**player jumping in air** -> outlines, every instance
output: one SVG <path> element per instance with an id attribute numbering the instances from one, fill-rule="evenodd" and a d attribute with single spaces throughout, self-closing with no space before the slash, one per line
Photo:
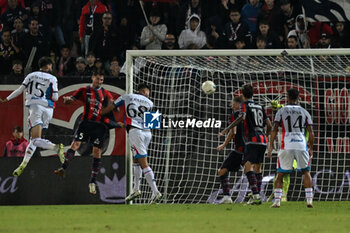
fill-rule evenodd
<path id="1" fill-rule="evenodd" d="M 50 58 L 44 57 L 39 59 L 39 65 L 40 69 L 39 71 L 28 74 L 19 88 L 14 91 L 4 100 L 0 99 L 0 102 L 6 102 L 11 100 L 18 96 L 26 89 L 26 99 L 25 104 L 29 109 L 29 116 L 28 118 L 31 135 L 30 141 L 26 149 L 24 159 L 17 169 L 13 173 L 14 176 L 20 176 L 30 160 L 37 147 L 52 150 L 57 152 L 62 163 L 64 162 L 64 152 L 62 144 L 54 144 L 50 141 L 41 138 L 42 134 L 42 129 L 48 128 L 49 123 L 52 118 L 55 105 L 54 102 L 58 100 L 58 94 L 57 81 L 56 77 L 50 74 L 52 70 L 52 62 Z"/>
<path id="2" fill-rule="evenodd" d="M 275 201 L 271 207 L 276 208 L 280 207 L 281 199 L 282 195 L 283 177 L 285 173 L 290 173 L 292 170 L 294 158 L 297 160 L 297 167 L 304 175 L 304 183 L 307 203 L 307 207 L 312 208 L 313 206 L 312 201 L 313 197 L 312 182 L 309 170 L 310 170 L 310 159 L 312 159 L 314 135 L 312 129 L 312 120 L 310 114 L 303 108 L 297 104 L 299 97 L 299 91 L 296 89 L 289 89 L 287 99 L 288 103 L 284 108 L 279 109 L 275 117 L 274 126 L 272 132 L 267 156 L 268 155 L 271 159 L 273 147 L 273 143 L 277 135 L 279 126 L 282 125 L 283 134 L 282 138 L 281 149 L 278 154 L 277 176 L 275 184 L 275 191 L 274 189 Z M 309 133 L 309 149 L 305 136 L 305 126 Z"/>
<path id="3" fill-rule="evenodd" d="M 113 102 L 113 98 L 110 92 L 101 87 L 104 81 L 104 72 L 94 69 L 92 76 L 92 84 L 88 86 L 80 88 L 71 96 L 63 96 L 64 102 L 66 105 L 79 100 L 84 104 L 84 111 L 80 122 L 78 128 L 75 132 L 73 141 L 65 156 L 65 160 L 61 168 L 54 171 L 58 176 L 65 177 L 65 171 L 76 152 L 79 148 L 82 142 L 90 141 L 93 145 L 93 158 L 91 175 L 88 187 L 91 194 L 96 194 L 96 178 L 99 172 L 101 163 L 102 147 L 107 135 L 108 131 L 107 125 L 110 119 L 101 115 L 102 106 L 108 106 L 108 104 Z"/>
<path id="4" fill-rule="evenodd" d="M 252 85 L 244 85 L 242 91 L 244 101 L 241 105 L 240 116 L 231 124 L 221 132 L 220 131 L 219 136 L 223 135 L 243 121 L 243 136 L 245 141 L 244 160 L 243 158 L 244 172 L 246 174 L 252 193 L 252 197 L 247 204 L 257 205 L 261 204 L 260 194 L 263 176 L 262 173 L 262 164 L 267 144 L 267 137 L 270 133 L 271 129 L 271 123 L 265 112 L 264 107 L 254 102 L 252 99 L 254 92 Z M 267 132 L 265 136 L 264 129 L 265 124 L 267 127 Z"/>
<path id="5" fill-rule="evenodd" d="M 114 103 L 103 109 L 102 114 L 108 113 L 111 110 L 119 108 L 123 109 L 124 121 L 128 133 L 128 137 L 133 155 L 133 163 L 134 183 L 133 192 L 124 200 L 130 201 L 141 195 L 140 186 L 141 177 L 143 173 L 149 186 L 152 188 L 152 194 L 151 203 L 156 203 L 162 196 L 158 189 L 155 181 L 153 172 L 147 161 L 147 150 L 152 137 L 151 131 L 148 129 L 144 129 L 143 124 L 144 112 L 150 112 L 153 107 L 153 102 L 149 99 L 150 89 L 146 84 L 139 84 L 137 94 L 125 94 L 119 97 Z"/>
<path id="6" fill-rule="evenodd" d="M 218 171 L 218 176 L 219 176 L 224 197 L 223 196 L 222 203 L 224 204 L 228 203 L 232 203 L 232 200 L 230 196 L 230 188 L 229 190 L 230 185 L 228 176 L 228 172 L 235 172 L 239 170 L 242 160 L 243 153 L 244 149 L 244 142 L 242 133 L 242 129 L 243 125 L 241 123 L 235 127 L 231 129 L 228 135 L 223 144 L 219 145 L 216 150 L 220 151 L 226 147 L 233 138 L 235 142 L 235 149 L 229 153 L 229 154 L 222 164 Z M 236 96 L 232 103 L 232 107 L 235 113 L 231 117 L 232 122 L 239 117 L 239 113 L 240 105 L 243 101 L 241 97 Z"/>

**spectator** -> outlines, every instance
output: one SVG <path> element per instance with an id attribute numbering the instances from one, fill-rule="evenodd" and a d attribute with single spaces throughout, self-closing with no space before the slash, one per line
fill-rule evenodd
<path id="1" fill-rule="evenodd" d="M 298 15 L 296 19 L 296 22 L 295 29 L 290 31 L 287 38 L 288 38 L 293 35 L 294 36 L 296 36 L 298 44 L 298 48 L 308 48 L 310 47 L 307 29 L 307 21 L 305 26 L 305 23 L 303 15 Z"/>
<path id="2" fill-rule="evenodd" d="M 263 36 L 266 40 L 266 49 L 277 49 L 282 48 L 282 45 L 279 38 L 277 34 L 271 30 L 270 29 L 269 24 L 267 20 L 262 20 L 259 24 L 259 31 L 258 35 L 259 35 Z"/>
<path id="3" fill-rule="evenodd" d="M 309 27 L 308 34 L 311 48 L 313 48 L 317 47 L 321 37 L 321 35 L 325 33 L 331 36 L 333 35 L 333 31 L 332 29 L 327 23 L 323 22 L 310 22 Z"/>
<path id="4" fill-rule="evenodd" d="M 108 12 L 106 12 L 105 14 L 104 12 L 102 19 L 103 23 L 101 27 L 99 28 L 95 28 L 91 36 L 90 43 L 90 51 L 94 52 L 95 56 L 101 58 L 103 62 L 109 62 L 118 52 L 119 51 L 117 46 L 119 46 L 119 42 L 117 40 L 117 36 L 116 29 L 113 27 L 112 22 L 112 14 Z"/>
<path id="5" fill-rule="evenodd" d="M 2 15 L 8 8 L 8 0 L 0 0 L 0 15 Z M 25 8 L 25 4 L 24 0 L 17 0 L 18 4 L 23 8 Z"/>
<path id="6" fill-rule="evenodd" d="M 89 74 L 86 70 L 86 60 L 82 57 L 78 57 L 76 60 L 75 67 L 75 71 L 71 73 L 71 76 L 76 76 L 80 77 L 84 76 L 88 76 Z"/>
<path id="7" fill-rule="evenodd" d="M 0 44 L 0 74 L 9 74 L 11 71 L 12 62 L 19 53 L 19 49 L 16 45 L 15 46 L 11 37 L 11 33 L 10 29 L 4 29 L 1 38 L 2 38 L 2 42 Z"/>
<path id="8" fill-rule="evenodd" d="M 22 20 L 25 21 L 28 19 L 28 12 L 22 7 L 18 4 L 17 0 L 8 0 L 8 8 L 1 16 L 0 20 L 4 25 L 4 27 L 9 27 L 12 31 L 14 23 L 14 22 L 17 17 L 21 17 Z"/>
<path id="9" fill-rule="evenodd" d="M 259 13 L 258 20 L 259 21 L 264 20 L 268 20 L 270 26 L 273 31 L 279 35 L 281 43 L 282 41 L 283 43 L 285 35 L 283 23 L 283 17 L 280 6 L 276 4 L 276 0 L 265 0 L 265 2 L 262 7 Z"/>
<path id="10" fill-rule="evenodd" d="M 92 74 L 92 72 L 95 68 L 95 64 L 96 58 L 94 53 L 93 52 L 89 52 L 86 59 L 87 63 L 87 67 L 86 68 L 87 73 Z"/>
<path id="11" fill-rule="evenodd" d="M 264 36 L 260 35 L 259 35 L 256 40 L 256 48 L 259 49 L 265 49 L 267 44 L 266 39 Z"/>
<path id="12" fill-rule="evenodd" d="M 214 35 L 211 35 L 207 36 L 207 38 L 206 45 L 202 48 L 205 49 L 217 49 L 217 39 Z"/>
<path id="13" fill-rule="evenodd" d="M 298 8 L 294 6 L 292 6 L 289 0 L 281 0 L 280 5 L 281 3 L 281 9 L 283 13 L 284 17 L 283 16 L 283 21 L 285 33 L 284 34 L 284 38 L 288 38 L 288 34 L 291 30 L 295 29 L 295 20 L 298 15 L 301 14 L 301 9 Z"/>
<path id="14" fill-rule="evenodd" d="M 115 56 L 111 61 L 110 64 L 110 66 L 109 75 L 113 77 L 119 78 L 120 76 L 120 68 L 118 60 Z"/>
<path id="15" fill-rule="evenodd" d="M 218 6 L 218 15 L 221 17 L 222 25 L 226 25 L 230 20 L 229 16 L 232 9 L 237 9 L 239 13 L 246 2 L 246 0 L 221 0 L 221 2 Z"/>
<path id="16" fill-rule="evenodd" d="M 145 26 L 142 31 L 141 35 L 140 44 L 143 48 L 144 45 L 146 50 L 160 50 L 161 48 L 167 32 L 167 26 L 164 24 L 159 24 L 160 20 L 160 14 L 157 10 L 153 10 L 150 14 L 150 25 Z"/>
<path id="17" fill-rule="evenodd" d="M 90 37 L 94 30 L 101 27 L 102 19 L 102 14 L 108 11 L 107 7 L 98 0 L 89 0 L 89 1 L 82 9 L 82 10 L 79 23 L 79 34 L 80 40 L 83 46 L 82 52 L 83 51 L 84 52 L 84 56 L 86 56 L 89 50 L 89 43 Z"/>
<path id="18" fill-rule="evenodd" d="M 179 38 L 178 42 L 180 50 L 181 49 L 186 48 L 190 45 L 193 44 L 197 46 L 198 48 L 202 48 L 206 43 L 206 36 L 204 32 L 200 30 L 200 25 L 201 21 L 198 15 L 194 14 L 190 17 L 188 24 L 188 29 L 183 30 L 180 35 Z"/>
<path id="19" fill-rule="evenodd" d="M 28 29 L 24 28 L 24 25 L 22 19 L 19 17 L 17 17 L 14 22 L 13 28 L 14 26 L 14 28 L 11 33 L 13 41 L 16 46 L 19 46 L 20 40 L 20 38 L 24 36 L 24 34 L 28 33 L 29 31 Z"/>
<path id="20" fill-rule="evenodd" d="M 50 35 L 49 37 L 50 31 L 49 25 L 48 23 L 48 19 L 42 14 L 41 9 L 41 2 L 39 1 L 34 1 L 31 6 L 30 15 L 30 19 L 36 19 L 39 23 L 39 30 L 40 32 L 45 38 L 49 43 Z"/>
<path id="21" fill-rule="evenodd" d="M 60 77 L 65 76 L 73 72 L 75 68 L 75 62 L 73 57 L 71 56 L 70 51 L 70 47 L 67 45 L 63 45 L 60 50 L 60 56 L 56 62 L 56 64 L 57 76 Z"/>
<path id="22" fill-rule="evenodd" d="M 34 19 L 30 19 L 29 29 L 29 33 L 22 35 L 24 36 L 20 38 L 20 47 L 23 51 L 25 60 L 29 60 L 28 59 L 33 47 L 36 47 L 36 51 L 31 67 L 35 70 L 39 69 L 38 68 L 38 59 L 44 56 L 49 56 L 49 52 L 48 41 L 44 39 L 42 35 L 39 31 L 39 24 L 38 20 Z"/>
<path id="23" fill-rule="evenodd" d="M 19 126 L 15 126 L 12 132 L 13 138 L 6 142 L 5 147 L 3 154 L 3 157 L 24 157 L 26 148 L 28 146 L 28 142 L 27 140 L 23 138 L 23 131 L 21 127 Z"/>
<path id="24" fill-rule="evenodd" d="M 226 38 L 226 44 L 228 44 L 224 47 L 230 48 L 234 48 L 234 45 L 238 38 L 244 38 L 246 44 L 250 44 L 251 42 L 251 33 L 250 33 L 248 24 L 245 21 L 241 20 L 240 14 L 238 10 L 239 9 L 232 9 L 229 16 L 230 18 L 230 22 L 225 25 L 224 34 Z"/>
<path id="25" fill-rule="evenodd" d="M 131 28 L 134 26 L 130 25 L 130 21 L 126 18 L 128 17 L 122 17 L 119 25 L 117 28 L 117 34 L 121 53 L 121 58 L 124 62 L 125 58 L 125 51 L 131 47 L 135 41 L 135 33 L 133 29 Z"/>
<path id="26" fill-rule="evenodd" d="M 95 65 L 95 69 L 99 72 L 100 72 L 104 73 L 104 69 L 105 70 L 103 61 L 99 58 L 96 58 Z"/>
<path id="27" fill-rule="evenodd" d="M 238 38 L 235 43 L 235 48 L 238 49 L 245 49 L 246 47 L 245 39 L 243 38 Z"/>
<path id="28" fill-rule="evenodd" d="M 21 60 L 20 60 L 17 59 L 12 62 L 12 68 L 11 75 L 15 77 L 22 78 L 23 78 L 23 65 Z"/>
<path id="29" fill-rule="evenodd" d="M 288 49 L 297 49 L 298 47 L 298 40 L 297 36 L 293 35 L 290 35 L 287 40 L 287 43 Z"/>
<path id="30" fill-rule="evenodd" d="M 258 0 L 248 0 L 248 1 L 243 7 L 241 12 L 242 20 L 246 22 L 248 24 L 249 28 L 250 31 L 253 36 L 255 36 L 257 32 L 257 21 L 259 12 L 262 6 L 262 3 Z"/>
<path id="31" fill-rule="evenodd" d="M 176 43 L 176 39 L 174 35 L 172 34 L 167 34 L 165 37 L 164 43 L 163 44 L 162 49 L 167 50 L 171 50 L 178 49 L 178 44 Z"/>
<path id="32" fill-rule="evenodd" d="M 188 24 L 189 21 L 191 17 L 195 14 L 200 20 L 204 19 L 203 20 L 208 18 L 207 10 L 205 4 L 199 0 L 189 0 L 184 3 L 181 7 L 178 14 L 176 32 L 178 36 L 184 29 L 188 29 L 190 28 Z"/>
<path id="33" fill-rule="evenodd" d="M 332 41 L 333 41 L 332 43 L 335 47 L 344 48 L 349 48 L 350 46 L 350 35 L 349 35 L 347 27 L 346 27 L 344 22 L 336 22 L 334 26 L 334 33 Z"/>
<path id="34" fill-rule="evenodd" d="M 331 44 L 331 38 L 329 34 L 325 33 L 323 33 L 323 35 L 322 33 L 318 44 L 318 48 L 326 48 L 328 49 L 332 47 Z"/>

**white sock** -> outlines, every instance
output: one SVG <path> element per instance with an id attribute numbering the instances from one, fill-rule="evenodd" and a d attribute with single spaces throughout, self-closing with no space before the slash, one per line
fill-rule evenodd
<path id="1" fill-rule="evenodd" d="M 306 200 L 308 204 L 312 204 L 313 196 L 313 189 L 311 188 L 305 188 L 305 190 Z"/>
<path id="2" fill-rule="evenodd" d="M 25 164 L 26 165 L 30 160 L 34 153 L 36 149 L 36 145 L 35 147 L 33 140 L 30 140 L 30 141 L 26 149 L 25 154 L 25 155 L 21 164 Z"/>
<path id="3" fill-rule="evenodd" d="M 142 176 L 142 171 L 141 167 L 138 163 L 134 163 L 133 165 L 134 179 L 134 191 L 140 190 L 140 183 Z"/>
<path id="4" fill-rule="evenodd" d="M 275 188 L 274 193 L 275 200 L 274 202 L 278 204 L 280 204 L 283 192 L 282 189 L 278 188 Z"/>
<path id="5" fill-rule="evenodd" d="M 34 137 L 33 142 L 36 147 L 39 147 L 45 149 L 53 150 L 55 151 L 57 147 L 56 148 L 56 144 L 54 144 L 50 141 L 45 139 L 39 138 L 35 138 Z"/>
<path id="6" fill-rule="evenodd" d="M 154 174 L 151 168 L 149 167 L 147 167 L 143 169 L 143 173 L 145 177 L 147 182 L 151 188 L 153 193 L 154 193 L 154 194 L 159 192 L 157 188 L 156 183 L 154 178 Z"/>

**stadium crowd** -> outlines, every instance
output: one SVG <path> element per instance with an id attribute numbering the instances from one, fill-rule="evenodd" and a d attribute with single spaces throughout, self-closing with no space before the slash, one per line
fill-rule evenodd
<path id="1" fill-rule="evenodd" d="M 22 76 L 33 46 L 37 49 L 31 66 L 31 70 L 37 70 L 37 60 L 43 56 L 50 56 L 55 62 L 55 75 L 59 77 L 68 76 L 89 76 L 94 67 L 105 70 L 110 76 L 118 77 L 122 75 L 120 70 L 125 61 L 125 50 L 130 49 L 239 49 L 320 48 L 350 47 L 349 33 L 345 22 L 307 22 L 302 13 L 300 2 L 296 0 L 193 0 L 144 1 L 144 8 L 148 18 L 149 25 L 145 19 L 138 0 L 0 0 L 1 41 L 0 46 L 0 75 Z"/>

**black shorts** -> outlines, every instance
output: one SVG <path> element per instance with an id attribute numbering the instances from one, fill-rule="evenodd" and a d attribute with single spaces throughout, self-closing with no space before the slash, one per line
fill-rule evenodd
<path id="1" fill-rule="evenodd" d="M 83 121 L 81 122 L 80 122 L 78 127 L 76 131 L 75 130 L 74 140 L 77 141 L 87 142 L 88 141 L 93 144 L 94 147 L 102 148 L 103 144 L 107 137 L 108 129 L 106 125 L 102 123 L 95 122 L 89 121 Z"/>
<path id="2" fill-rule="evenodd" d="M 244 158 L 243 162 L 245 163 L 248 161 L 252 164 L 257 164 L 262 163 L 264 159 L 265 153 L 267 146 L 262 144 L 246 144 L 244 154 Z"/>
<path id="3" fill-rule="evenodd" d="M 231 172 L 235 172 L 239 170 L 242 162 L 243 153 L 242 153 L 235 151 L 231 151 L 227 157 L 222 164 L 220 168 L 221 169 L 225 168 L 229 171 Z"/>

